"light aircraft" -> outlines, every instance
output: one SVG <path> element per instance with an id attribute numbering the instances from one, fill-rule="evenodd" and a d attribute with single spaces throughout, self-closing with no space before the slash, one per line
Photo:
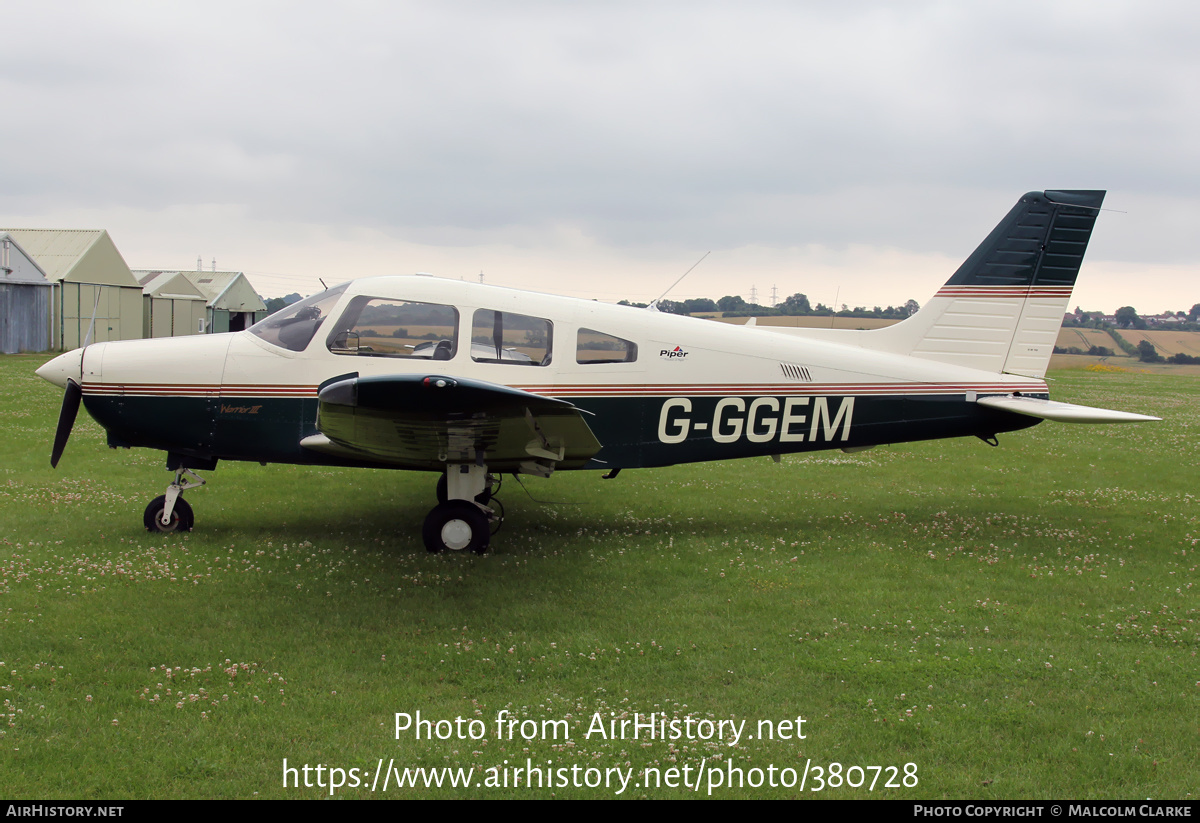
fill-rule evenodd
<path id="1" fill-rule="evenodd" d="M 205 483 L 196 473 L 228 460 L 438 471 L 438 503 L 423 521 L 422 536 L 427 549 L 485 551 L 503 512 L 493 497 L 501 473 L 548 476 L 556 470 L 593 469 L 612 479 L 622 469 L 829 449 L 860 450 L 883 444 L 971 435 L 996 445 L 996 435 L 1050 420 L 1091 423 L 1144 421 L 1158 418 L 1050 401 L 1043 378 L 1105 191 L 1064 190 L 1027 193 L 925 306 L 898 325 L 867 331 L 729 325 L 640 309 L 423 276 L 364 277 L 304 299 L 239 333 L 95 344 L 60 355 L 39 369 L 38 375 L 66 390 L 50 463 L 58 465 L 80 403 L 107 432 L 109 447 L 147 447 L 165 451 L 173 482 L 144 511 L 145 527 L 162 532 L 191 530 L 194 514 L 180 494 Z"/>

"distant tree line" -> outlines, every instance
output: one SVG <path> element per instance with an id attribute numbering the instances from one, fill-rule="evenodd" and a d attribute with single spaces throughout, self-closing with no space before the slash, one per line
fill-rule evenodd
<path id="1" fill-rule="evenodd" d="M 291 304 L 303 299 L 297 292 L 286 295 L 287 296 L 264 299 L 268 315 L 272 314 Z"/>
<path id="2" fill-rule="evenodd" d="M 1177 353 L 1165 358 L 1158 353 L 1154 345 L 1148 340 L 1141 340 L 1136 347 L 1138 359 L 1142 362 L 1151 363 L 1164 362 L 1182 365 L 1200 365 L 1200 357 Z"/>
<path id="3" fill-rule="evenodd" d="M 1112 317 L 1115 322 L 1106 321 L 1103 312 L 1084 312 L 1078 307 L 1064 318 L 1063 327 L 1107 329 L 1112 327 L 1139 330 L 1145 330 L 1153 324 L 1162 325 L 1160 317 L 1145 318 L 1137 313 L 1136 309 L 1130 306 L 1124 306 L 1117 309 Z M 1175 311 L 1172 316 L 1179 322 L 1170 323 L 1170 328 L 1188 331 L 1200 331 L 1200 303 L 1196 303 L 1189 311 Z"/>
<path id="4" fill-rule="evenodd" d="M 711 313 L 722 313 L 726 316 L 738 317 L 753 316 L 835 316 L 902 320 L 916 313 L 921 306 L 911 298 L 903 306 L 872 307 L 858 306 L 851 308 L 843 303 L 838 311 L 820 302 L 814 307 L 804 293 L 795 293 L 772 307 L 749 303 L 739 295 L 727 295 L 717 300 L 706 298 L 696 298 L 679 301 L 661 300 L 656 307 L 663 312 L 684 315 Z M 1063 327 L 1104 329 L 1119 328 L 1145 330 L 1151 325 L 1130 306 L 1125 306 L 1116 310 L 1113 316 L 1115 323 L 1106 322 L 1104 312 L 1086 312 L 1078 307 L 1064 318 Z M 1171 328 L 1187 331 L 1200 331 L 1200 303 L 1195 303 L 1188 312 L 1176 311 L 1173 316 L 1180 322 L 1170 324 Z M 269 315 L 303 298 L 297 292 L 281 297 L 264 299 Z M 621 300 L 618 304 L 644 308 L 647 304 Z M 1093 353 L 1070 347 L 1062 353 Z M 1128 351 L 1132 356 L 1139 356 L 1136 351 Z M 1095 349 L 1107 350 L 1107 347 L 1091 347 Z"/>
<path id="5" fill-rule="evenodd" d="M 1067 347 L 1055 346 L 1053 350 L 1054 354 L 1062 354 L 1085 355 L 1100 357 L 1109 357 L 1114 356 L 1115 352 L 1111 348 L 1104 346 L 1092 346 L 1087 349 L 1081 347 L 1071 346 Z"/>
<path id="6" fill-rule="evenodd" d="M 1187 365 L 1200 365 L 1200 357 L 1177 353 L 1165 358 L 1158 353 L 1154 345 L 1148 340 L 1141 340 L 1136 348 L 1139 361 L 1149 363 L 1167 362 L 1172 364 Z"/>
<path id="7" fill-rule="evenodd" d="M 871 309 L 861 306 L 851 309 L 844 303 L 839 311 L 820 303 L 813 307 L 805 294 L 796 293 L 772 307 L 749 303 L 738 295 L 728 295 L 714 301 L 708 298 L 697 298 L 680 301 L 662 300 L 657 303 L 657 308 L 663 312 L 684 315 L 721 312 L 726 316 L 738 317 L 747 316 L 838 316 L 868 318 L 883 318 L 901 320 L 915 313 L 920 307 L 916 301 L 910 299 L 901 307 L 888 306 L 884 308 L 876 306 Z M 648 305 L 623 300 L 618 304 L 639 307 Z"/>

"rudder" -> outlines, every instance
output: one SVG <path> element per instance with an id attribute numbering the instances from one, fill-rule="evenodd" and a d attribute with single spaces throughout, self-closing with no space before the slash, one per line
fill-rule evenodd
<path id="1" fill-rule="evenodd" d="M 870 335 L 869 347 L 990 371 L 1038 377 L 1044 376 L 1105 192 L 1098 190 L 1052 190 L 1026 193 L 930 301 L 908 320 Z"/>

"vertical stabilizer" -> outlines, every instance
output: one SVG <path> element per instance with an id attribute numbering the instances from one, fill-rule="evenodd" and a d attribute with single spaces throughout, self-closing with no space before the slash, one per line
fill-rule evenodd
<path id="1" fill-rule="evenodd" d="M 1053 190 L 1026 194 L 927 304 L 905 322 L 869 334 L 861 343 L 870 347 L 989 371 L 1039 377 L 1045 374 L 1105 192 L 1090 190 Z"/>

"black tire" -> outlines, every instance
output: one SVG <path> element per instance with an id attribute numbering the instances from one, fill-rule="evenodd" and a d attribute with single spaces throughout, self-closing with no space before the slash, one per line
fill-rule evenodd
<path id="1" fill-rule="evenodd" d="M 165 527 L 161 522 L 161 516 L 165 506 L 165 495 L 156 498 L 146 507 L 144 514 L 144 525 L 148 531 L 161 533 L 187 532 L 192 530 L 194 523 L 194 515 L 191 507 L 182 497 L 178 497 L 172 512 L 171 523 Z"/>
<path id="2" fill-rule="evenodd" d="M 422 537 L 427 550 L 432 553 L 439 553 L 443 551 L 470 551 L 477 554 L 482 554 L 487 551 L 491 536 L 487 517 L 475 504 L 461 500 L 451 500 L 436 506 L 425 519 L 422 529 Z"/>

